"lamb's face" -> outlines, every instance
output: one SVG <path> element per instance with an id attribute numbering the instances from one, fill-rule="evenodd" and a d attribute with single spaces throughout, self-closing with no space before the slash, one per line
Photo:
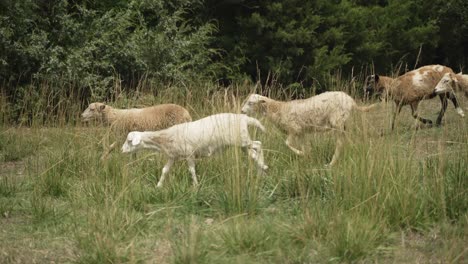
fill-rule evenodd
<path id="1" fill-rule="evenodd" d="M 446 73 L 438 83 L 435 88 L 434 91 L 435 94 L 442 94 L 448 92 L 452 92 L 454 91 L 457 84 L 457 79 L 454 77 L 452 73 Z"/>
<path id="2" fill-rule="evenodd" d="M 241 111 L 243 114 L 247 114 L 250 115 L 256 112 L 259 112 L 259 108 L 265 101 L 262 96 L 261 96 L 257 94 L 254 94 L 250 95 L 242 107 Z"/>
<path id="3" fill-rule="evenodd" d="M 98 120 L 102 118 L 102 112 L 105 108 L 106 106 L 105 104 L 96 102 L 97 103 L 91 103 L 85 111 L 81 114 L 82 120 L 82 122 L 88 122 L 94 120 Z"/>
<path id="4" fill-rule="evenodd" d="M 140 149 L 144 148 L 142 140 L 142 136 L 140 132 L 133 131 L 128 134 L 126 140 L 121 149 L 123 153 L 127 153 L 134 152 Z"/>

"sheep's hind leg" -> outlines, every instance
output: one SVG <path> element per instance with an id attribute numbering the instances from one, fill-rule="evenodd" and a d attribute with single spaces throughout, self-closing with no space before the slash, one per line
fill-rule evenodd
<path id="1" fill-rule="evenodd" d="M 268 168 L 268 166 L 264 164 L 264 157 L 262 147 L 261 148 L 262 143 L 259 141 L 252 141 L 252 143 L 248 148 L 248 153 L 251 158 L 256 162 L 258 168 L 262 171 L 266 171 Z"/>
<path id="2" fill-rule="evenodd" d="M 303 149 L 301 150 L 299 150 L 292 146 L 292 142 L 295 141 L 295 135 L 291 134 L 289 134 L 285 142 L 286 145 L 294 152 L 298 155 L 303 155 L 304 153 Z"/>
<path id="3" fill-rule="evenodd" d="M 162 185 L 166 175 L 170 170 L 174 162 L 174 160 L 173 159 L 169 159 L 165 165 L 162 170 L 162 173 L 160 179 L 157 184 L 157 188 L 162 187 Z"/>
<path id="4" fill-rule="evenodd" d="M 193 185 L 196 186 L 198 185 L 198 181 L 197 179 L 195 167 L 195 163 L 193 159 L 192 158 L 188 158 L 187 161 L 187 163 L 189 167 L 189 171 L 191 174 L 193 181 Z"/>
<path id="5" fill-rule="evenodd" d="M 391 130 L 394 130 L 394 128 L 396 120 L 396 116 L 401 112 L 403 105 L 402 103 L 397 103 L 397 105 L 392 117 L 391 124 Z"/>

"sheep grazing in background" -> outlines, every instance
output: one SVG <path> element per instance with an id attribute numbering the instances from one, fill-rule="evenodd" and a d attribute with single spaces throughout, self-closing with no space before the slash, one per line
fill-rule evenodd
<path id="1" fill-rule="evenodd" d="M 195 168 L 195 163 L 194 159 L 198 157 L 210 156 L 218 150 L 228 146 L 240 146 L 248 151 L 249 156 L 256 162 L 258 169 L 262 172 L 269 168 L 264 163 L 264 158 L 260 141 L 252 141 L 249 135 L 248 126 L 254 126 L 265 132 L 265 127 L 256 119 L 240 114 L 223 113 L 209 116 L 199 120 L 173 126 L 167 129 L 151 132 L 139 132 L 135 131 L 129 133 L 125 142 L 122 147 L 122 153 L 128 153 L 143 149 L 151 149 L 155 151 L 165 153 L 169 158 L 162 171 L 157 187 L 161 187 L 166 175 L 175 161 L 181 159 L 186 159 L 192 176 L 194 185 L 198 184 Z"/>
<path id="2" fill-rule="evenodd" d="M 444 94 L 452 92 L 452 93 L 456 91 L 457 90 L 463 90 L 463 93 L 464 91 L 466 97 L 468 97 L 468 75 L 456 74 L 450 73 L 446 73 L 439 82 L 435 88 L 434 91 L 435 94 Z"/>
<path id="3" fill-rule="evenodd" d="M 345 124 L 353 109 L 364 111 L 370 110 L 373 106 L 365 107 L 359 107 L 351 97 L 343 92 L 326 92 L 319 95 L 303 100 L 295 100 L 287 102 L 276 101 L 267 97 L 256 94 L 251 94 L 242 107 L 242 112 L 247 114 L 260 113 L 264 115 L 271 121 L 288 134 L 285 144 L 298 155 L 302 155 L 305 151 L 297 149 L 293 146 L 297 138 L 309 132 L 329 130 L 337 131 L 340 134 L 337 139 L 335 152 L 329 165 L 331 166 L 335 164 L 340 154 Z"/>
<path id="4" fill-rule="evenodd" d="M 126 134 L 131 131 L 135 130 L 139 130 L 143 131 L 148 130 L 158 130 L 167 128 L 174 125 L 186 122 L 190 122 L 192 119 L 189 113 L 184 107 L 174 104 L 164 104 L 143 108 L 121 109 L 114 108 L 103 103 L 96 102 L 90 104 L 86 110 L 81 114 L 83 123 L 95 120 L 111 126 L 111 128 L 119 133 Z M 101 158 L 101 161 L 105 159 L 116 145 L 116 141 L 110 145 L 108 149 Z"/>
<path id="5" fill-rule="evenodd" d="M 422 100 L 430 99 L 436 96 L 434 89 L 441 79 L 444 74 L 454 72 L 451 68 L 440 65 L 430 65 L 416 69 L 396 78 L 384 76 L 374 75 L 368 76 L 366 80 L 366 93 L 370 95 L 376 93 L 384 96 L 385 99 L 389 98 L 393 99 L 397 106 L 393 114 L 391 124 L 392 130 L 394 129 L 395 121 L 397 115 L 401 110 L 404 105 L 410 105 L 412 112 L 412 116 L 425 124 L 427 123 L 432 124 L 431 120 L 420 117 L 417 111 L 419 104 Z M 440 125 L 447 107 L 447 97 L 452 101 L 459 115 L 464 116 L 463 110 L 459 106 L 458 102 L 453 91 L 438 95 L 442 103 L 442 107 L 435 124 Z"/>

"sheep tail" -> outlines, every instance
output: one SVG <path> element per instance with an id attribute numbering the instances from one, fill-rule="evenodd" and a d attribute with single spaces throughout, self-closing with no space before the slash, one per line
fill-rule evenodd
<path id="1" fill-rule="evenodd" d="M 247 123 L 248 125 L 252 125 L 258 128 L 264 132 L 266 131 L 265 127 L 261 124 L 259 120 L 256 119 L 251 117 L 247 117 Z"/>
<path id="2" fill-rule="evenodd" d="M 360 106 L 356 105 L 356 109 L 358 109 L 358 110 L 363 112 L 367 112 L 376 107 L 377 105 L 377 103 L 374 103 L 374 104 L 367 106 Z"/>

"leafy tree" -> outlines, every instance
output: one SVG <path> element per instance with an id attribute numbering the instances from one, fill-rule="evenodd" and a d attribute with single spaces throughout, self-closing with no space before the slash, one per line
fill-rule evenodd
<path id="1" fill-rule="evenodd" d="M 460 69 L 464 68 L 464 72 L 468 71 L 468 22 L 468 2 L 461 0 L 453 0 L 449 1 L 444 1 L 436 13 L 437 17 L 437 24 L 440 28 L 439 35 L 440 36 L 434 59 L 438 62 L 443 64 L 450 65 L 455 68 Z"/>
<path id="2" fill-rule="evenodd" d="M 1 49 L 2 53 L 0 75 L 9 82 L 40 80 L 72 82 L 81 87 L 88 87 L 102 93 L 112 85 L 116 76 L 127 85 L 144 75 L 166 81 L 187 79 L 196 76 L 201 77 L 211 75 L 212 57 L 217 51 L 209 47 L 211 36 L 217 29 L 212 22 L 201 23 L 190 19 L 188 14 L 194 9 L 202 7 L 198 1 L 173 1 L 169 4 L 162 0 L 130 1 L 79 1 L 57 0 L 53 1 L 6 1 L 0 19 Z"/>
<path id="3" fill-rule="evenodd" d="M 346 74 L 354 69 L 373 65 L 378 72 L 388 72 L 401 64 L 403 71 L 426 64 L 441 63 L 457 69 L 466 66 L 468 43 L 468 4 L 461 0 L 436 1 L 412 0 L 313 0 L 309 1 L 289 0 L 178 0 L 174 1 L 152 0 L 105 0 L 101 1 L 79 0 L 23 1 L 3 0 L 0 4 L 0 74 L 2 89 L 18 101 L 32 89 L 39 89 L 38 83 L 46 82 L 58 92 L 69 91 L 64 86 L 78 87 L 84 91 L 82 96 L 108 97 L 112 86 L 117 82 L 130 89 L 135 87 L 142 77 L 163 83 L 196 80 L 216 80 L 228 83 L 248 78 L 273 81 L 296 87 L 310 87 L 321 83 L 338 69 Z M 19 86 L 28 91 L 17 92 Z M 318 88 L 327 89 L 326 85 Z"/>

